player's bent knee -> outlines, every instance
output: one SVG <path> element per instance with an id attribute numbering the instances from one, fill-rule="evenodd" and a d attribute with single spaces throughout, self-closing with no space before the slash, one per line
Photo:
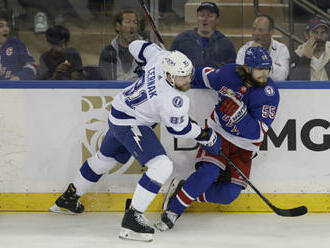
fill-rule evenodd
<path id="1" fill-rule="evenodd" d="M 235 199 L 237 199 L 240 194 L 242 189 L 240 185 L 233 184 L 229 184 L 229 186 L 222 198 L 220 203 L 223 204 L 228 204 L 232 203 Z"/>
<path id="2" fill-rule="evenodd" d="M 165 155 L 159 155 L 154 158 L 146 163 L 146 165 L 148 169 L 146 173 L 148 177 L 163 185 L 166 181 L 171 175 L 173 171 L 173 162 Z"/>
<path id="3" fill-rule="evenodd" d="M 101 175 L 107 172 L 116 166 L 117 162 L 114 158 L 104 156 L 99 150 L 95 155 L 91 157 L 87 160 L 90 167 L 96 174 Z"/>

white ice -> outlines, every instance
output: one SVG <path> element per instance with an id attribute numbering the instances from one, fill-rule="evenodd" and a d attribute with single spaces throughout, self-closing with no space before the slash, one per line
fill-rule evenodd
<path id="1" fill-rule="evenodd" d="M 269 213 L 185 213 L 178 221 L 174 229 L 168 232 L 156 232 L 154 236 L 154 242 L 148 243 L 122 240 L 118 238 L 120 224 L 123 213 L 84 213 L 80 215 L 70 216 L 51 213 L 0 213 L 0 248 L 115 248 L 146 248 L 195 248 L 286 248 L 330 248 L 330 214 L 310 214 L 300 217 L 282 217 Z M 159 217 L 159 213 L 145 213 L 152 223 L 156 222 Z"/>

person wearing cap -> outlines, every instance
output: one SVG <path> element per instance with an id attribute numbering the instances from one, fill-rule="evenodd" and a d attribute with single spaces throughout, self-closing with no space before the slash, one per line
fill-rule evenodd
<path id="1" fill-rule="evenodd" d="M 227 38 L 224 34 L 216 30 L 216 26 L 219 21 L 219 10 L 216 4 L 212 2 L 202 2 L 197 9 L 197 28 L 191 30 L 187 30 L 177 35 L 172 44 L 170 50 L 178 50 L 186 55 L 192 62 L 195 67 L 202 67 L 209 66 L 218 68 L 226 64 L 235 62 L 236 54 L 232 41 Z"/>
<path id="2" fill-rule="evenodd" d="M 37 78 L 41 80 L 80 80 L 84 79 L 82 62 L 80 54 L 75 48 L 68 48 L 67 46 L 70 39 L 70 34 L 69 30 L 65 27 L 60 25 L 56 25 L 47 29 L 46 34 L 45 32 L 46 39 L 50 46 L 50 49 L 41 55 L 39 60 L 40 64 L 38 70 L 38 74 Z"/>
<path id="3" fill-rule="evenodd" d="M 290 74 L 290 80 L 305 80 L 322 81 L 326 81 L 330 79 L 330 43 L 328 40 L 328 32 L 329 26 L 327 22 L 323 19 L 319 17 L 313 17 L 308 23 L 306 27 L 305 36 L 306 42 L 299 46 L 293 53 L 291 62 L 290 67 L 291 67 Z"/>
<path id="4" fill-rule="evenodd" d="M 289 68 L 290 56 L 289 51 L 286 45 L 280 42 L 273 39 L 272 37 L 274 29 L 274 22 L 273 18 L 267 15 L 258 15 L 255 19 L 252 25 L 252 40 L 248 42 L 240 48 L 237 54 L 236 63 L 242 65 L 244 64 L 245 53 L 248 48 L 252 46 L 258 46 L 260 45 L 266 49 L 269 53 L 273 61 L 270 76 L 274 80 L 286 80 L 289 74 Z"/>

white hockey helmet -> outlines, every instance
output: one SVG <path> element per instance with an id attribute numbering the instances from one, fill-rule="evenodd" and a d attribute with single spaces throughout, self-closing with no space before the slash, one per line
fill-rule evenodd
<path id="1" fill-rule="evenodd" d="M 167 73 L 169 73 L 172 80 L 172 84 L 170 81 L 172 87 L 175 87 L 175 77 L 178 76 L 185 76 L 192 75 L 193 73 L 193 65 L 191 61 L 187 56 L 180 52 L 176 50 L 174 50 L 163 59 L 162 64 L 163 69 L 165 78 L 167 78 Z"/>

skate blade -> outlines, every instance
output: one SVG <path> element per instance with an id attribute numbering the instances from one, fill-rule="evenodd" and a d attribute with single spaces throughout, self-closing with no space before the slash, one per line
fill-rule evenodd
<path id="1" fill-rule="evenodd" d="M 179 182 L 179 180 L 175 178 L 173 178 L 170 184 L 167 192 L 165 196 L 165 198 L 163 202 L 162 208 L 165 212 L 168 208 L 168 206 L 170 197 L 176 188 Z"/>
<path id="2" fill-rule="evenodd" d="M 159 222 L 154 224 L 154 227 L 158 230 L 162 232 L 170 230 L 169 229 L 169 228 L 166 224 L 161 221 Z"/>
<path id="3" fill-rule="evenodd" d="M 119 236 L 120 239 L 127 240 L 138 241 L 149 242 L 153 241 L 153 234 L 149 233 L 138 233 L 133 231 L 129 229 L 123 228 L 121 228 Z"/>
<path id="4" fill-rule="evenodd" d="M 62 208 L 58 207 L 56 204 L 54 205 L 50 208 L 49 209 L 50 212 L 58 213 L 62 214 L 71 215 L 76 215 L 77 213 L 72 212 L 69 210 Z"/>

